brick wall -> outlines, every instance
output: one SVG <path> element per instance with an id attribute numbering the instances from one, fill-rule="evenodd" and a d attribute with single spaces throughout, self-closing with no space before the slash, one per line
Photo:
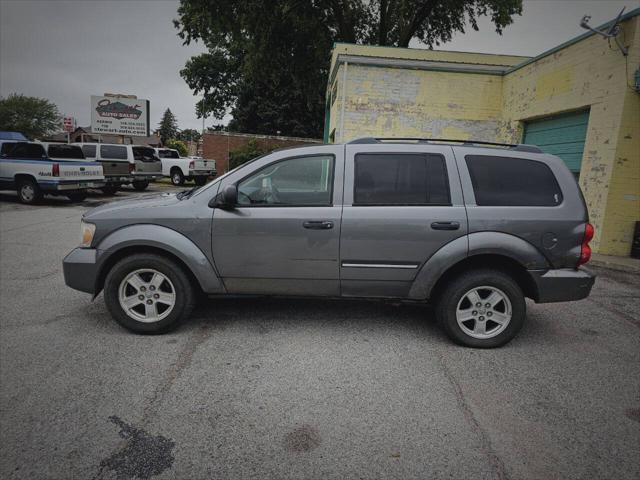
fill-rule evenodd
<path id="1" fill-rule="evenodd" d="M 250 140 L 255 139 L 259 147 L 263 149 L 273 149 L 320 143 L 321 140 L 294 137 L 271 136 L 222 132 L 214 132 L 204 134 L 203 157 L 207 159 L 212 159 L 216 161 L 218 176 L 229 170 L 229 152 L 239 149 L 245 146 Z"/>

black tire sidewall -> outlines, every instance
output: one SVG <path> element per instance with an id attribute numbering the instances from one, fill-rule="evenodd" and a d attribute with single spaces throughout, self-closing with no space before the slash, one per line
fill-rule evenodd
<path id="1" fill-rule="evenodd" d="M 133 182 L 133 188 L 138 191 L 144 191 L 149 186 L 149 182 L 147 181 L 142 181 L 138 182 Z"/>
<path id="2" fill-rule="evenodd" d="M 31 205 L 35 204 L 42 199 L 42 193 L 36 182 L 29 180 L 21 180 L 18 184 L 17 192 L 20 202 L 24 204 Z M 34 195 L 32 200 L 25 200 L 22 194 L 23 187 L 29 185 L 33 188 Z"/>
<path id="3" fill-rule="evenodd" d="M 197 186 L 202 186 L 206 185 L 208 178 L 206 177 L 195 177 L 194 182 Z"/>
<path id="4" fill-rule="evenodd" d="M 108 186 L 110 187 L 104 187 L 100 190 L 106 195 L 114 195 L 117 193 L 118 189 L 118 187 L 114 187 Z"/>
<path id="5" fill-rule="evenodd" d="M 105 280 L 104 293 L 106 306 L 114 319 L 125 328 L 136 333 L 145 334 L 159 334 L 168 332 L 178 327 L 182 321 L 188 317 L 194 307 L 194 294 L 193 287 L 188 277 L 179 265 L 172 261 L 159 255 L 145 254 L 136 254 L 118 261 L 109 272 Z M 167 317 L 157 322 L 149 323 L 140 322 L 128 316 L 120 305 L 118 295 L 120 283 L 129 272 L 144 268 L 151 268 L 157 270 L 167 276 L 173 284 L 176 291 L 176 302 L 172 311 Z"/>
<path id="6" fill-rule="evenodd" d="M 445 287 L 437 304 L 436 314 L 441 325 L 449 337 L 457 343 L 465 346 L 477 348 L 493 348 L 501 346 L 513 339 L 523 326 L 526 316 L 526 302 L 521 289 L 515 280 L 506 273 L 495 270 L 478 270 L 465 273 L 457 277 Z M 459 327 L 456 317 L 457 306 L 462 296 L 472 288 L 484 285 L 493 286 L 499 289 L 508 296 L 512 307 L 512 317 L 506 329 L 496 336 L 488 339 L 479 339 L 469 336 Z"/>
<path id="7" fill-rule="evenodd" d="M 180 186 L 184 184 L 184 176 L 181 171 L 177 170 L 174 170 L 171 174 L 171 183 L 176 186 Z M 176 173 L 180 181 L 176 182 L 174 181 L 174 177 L 176 177 Z"/>
<path id="8" fill-rule="evenodd" d="M 68 197 L 70 201 L 74 203 L 83 201 L 87 198 L 87 194 L 81 193 L 76 193 L 74 194 L 69 194 Z"/>

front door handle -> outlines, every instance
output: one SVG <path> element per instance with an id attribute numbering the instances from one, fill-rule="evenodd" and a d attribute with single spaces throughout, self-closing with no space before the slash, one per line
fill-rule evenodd
<path id="1" fill-rule="evenodd" d="M 334 225 L 335 224 L 331 221 L 307 221 L 303 222 L 303 227 L 307 229 L 314 229 L 323 230 L 332 229 Z"/>
<path id="2" fill-rule="evenodd" d="M 435 222 L 431 223 L 431 228 L 435 230 L 457 230 L 461 227 L 460 226 L 459 222 L 451 221 L 447 222 L 447 221 L 443 222 Z"/>

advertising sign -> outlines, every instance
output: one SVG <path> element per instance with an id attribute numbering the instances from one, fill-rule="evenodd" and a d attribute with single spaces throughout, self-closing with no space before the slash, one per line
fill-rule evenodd
<path id="1" fill-rule="evenodd" d="M 63 120 L 63 130 L 66 132 L 70 133 L 74 131 L 76 129 L 77 125 L 76 120 L 74 117 L 65 115 L 62 120 Z"/>
<path id="2" fill-rule="evenodd" d="M 91 96 L 91 129 L 92 133 L 103 134 L 109 134 L 133 136 L 149 136 L 149 101 L 141 99 L 127 97 L 107 96 Z"/>

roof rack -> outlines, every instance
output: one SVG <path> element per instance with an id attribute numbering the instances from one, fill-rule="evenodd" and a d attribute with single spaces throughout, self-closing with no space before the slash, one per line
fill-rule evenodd
<path id="1" fill-rule="evenodd" d="M 371 144 L 392 143 L 397 142 L 402 143 L 406 142 L 427 143 L 437 142 L 442 143 L 455 143 L 465 145 L 474 145 L 498 147 L 504 147 L 516 151 L 534 153 L 544 153 L 538 146 L 523 144 L 511 144 L 481 141 L 467 140 L 446 139 L 430 138 L 406 137 L 363 137 L 347 142 L 347 144 Z"/>

